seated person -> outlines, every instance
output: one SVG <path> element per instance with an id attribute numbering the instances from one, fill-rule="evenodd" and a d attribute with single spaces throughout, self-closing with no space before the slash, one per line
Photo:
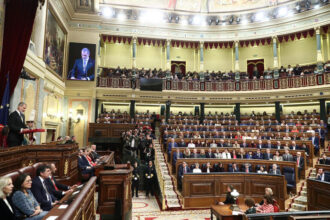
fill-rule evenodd
<path id="1" fill-rule="evenodd" d="M 197 153 L 197 149 L 195 148 L 194 147 L 193 152 L 190 156 L 190 158 L 199 158 L 200 155 Z"/>
<path id="2" fill-rule="evenodd" d="M 42 164 L 37 168 L 36 173 L 36 177 L 33 178 L 31 190 L 33 194 L 43 210 L 48 211 L 58 202 L 55 196 L 52 194 L 47 186 L 46 182 L 49 178 L 51 174 L 51 171 L 49 166 L 45 164 Z"/>
<path id="3" fill-rule="evenodd" d="M 96 145 L 91 145 L 91 154 L 90 155 L 94 163 L 95 161 L 95 163 L 98 162 L 101 157 L 96 151 Z"/>
<path id="4" fill-rule="evenodd" d="M 3 219 L 12 220 L 18 220 L 19 218 L 15 216 L 14 209 L 11 198 L 10 196 L 13 190 L 13 188 L 12 179 L 9 177 L 1 177 L 0 180 L 0 204 L 1 216 Z"/>
<path id="5" fill-rule="evenodd" d="M 284 150 L 285 148 L 285 152 L 282 157 L 283 159 L 283 161 L 293 161 L 293 157 L 289 152 L 289 148 L 285 147 Z"/>
<path id="6" fill-rule="evenodd" d="M 226 150 L 222 153 L 222 158 L 225 159 L 231 159 L 231 155 L 228 151 L 228 149 L 224 149 Z"/>
<path id="7" fill-rule="evenodd" d="M 252 198 L 248 198 L 244 200 L 245 205 L 249 208 L 243 213 L 248 214 L 255 214 L 256 212 L 255 202 Z"/>
<path id="8" fill-rule="evenodd" d="M 266 152 L 264 155 L 264 158 L 262 159 L 267 160 L 272 160 L 273 156 L 274 155 L 270 153 L 270 149 L 268 148 L 267 147 Z"/>
<path id="9" fill-rule="evenodd" d="M 321 164 L 330 165 L 330 158 L 327 157 L 325 153 L 323 153 L 321 159 L 320 157 L 319 164 Z"/>
<path id="10" fill-rule="evenodd" d="M 230 166 L 229 168 L 229 172 L 240 172 L 240 170 L 236 163 L 233 163 L 231 168 Z"/>
<path id="11" fill-rule="evenodd" d="M 277 175 L 281 175 L 281 172 L 279 168 L 278 170 L 277 164 L 273 164 L 272 167 L 272 169 L 270 169 L 269 174 Z"/>
<path id="12" fill-rule="evenodd" d="M 264 203 L 256 208 L 257 213 L 270 213 L 274 212 L 273 200 L 271 196 L 267 195 L 265 195 L 264 198 Z"/>
<path id="13" fill-rule="evenodd" d="M 316 180 L 323 181 L 325 181 L 325 176 L 324 172 L 322 168 L 320 168 L 319 167 L 318 172 L 316 176 Z"/>
<path id="14" fill-rule="evenodd" d="M 195 148 L 196 147 L 193 141 L 193 139 L 191 139 L 187 147 L 190 148 Z"/>
<path id="15" fill-rule="evenodd" d="M 276 161 L 283 161 L 283 157 L 279 155 L 281 154 L 279 152 L 277 149 L 274 156 L 273 155 L 273 160 Z"/>
<path id="16" fill-rule="evenodd" d="M 199 163 L 196 163 L 195 166 L 194 170 L 193 168 L 193 173 L 202 173 L 202 172 L 199 166 Z"/>
<path id="17" fill-rule="evenodd" d="M 183 158 L 183 154 L 181 153 L 179 148 L 178 147 L 174 153 L 173 152 L 172 165 L 175 166 L 177 159 Z"/>
<path id="18" fill-rule="evenodd" d="M 219 205 L 224 205 L 233 204 L 235 203 L 235 199 L 234 198 L 231 194 L 231 193 L 234 189 L 232 185 L 228 185 L 227 188 L 226 198 L 224 202 L 218 202 Z"/>
<path id="19" fill-rule="evenodd" d="M 200 150 L 199 158 L 206 158 L 205 150 L 203 149 Z"/>
<path id="20" fill-rule="evenodd" d="M 260 166 L 260 168 L 257 172 L 257 173 L 261 174 L 265 174 L 269 173 L 265 170 L 264 166 Z"/>
<path id="21" fill-rule="evenodd" d="M 93 166 L 90 165 L 92 164 L 90 164 L 85 156 L 84 151 L 85 150 L 81 149 L 79 150 L 78 159 L 78 167 L 82 175 L 88 175 L 90 177 L 94 175 L 94 170 Z"/>
<path id="22" fill-rule="evenodd" d="M 45 183 L 51 194 L 53 194 L 59 201 L 65 194 L 70 193 L 71 193 L 76 186 L 71 187 L 60 183 L 55 180 L 54 176 L 57 170 L 57 169 L 54 163 L 51 163 L 49 167 L 50 167 L 51 171 L 51 174 L 48 179 L 46 179 Z"/>
<path id="23" fill-rule="evenodd" d="M 257 153 L 253 156 L 253 159 L 263 159 L 263 152 L 262 154 L 260 149 L 257 149 Z"/>
<path id="24" fill-rule="evenodd" d="M 19 218 L 23 218 L 26 220 L 41 220 L 48 212 L 42 210 L 39 204 L 32 193 L 30 189 L 31 189 L 32 181 L 30 176 L 24 173 L 19 175 L 16 179 L 14 183 L 14 191 L 15 191 L 12 197 L 12 200 L 14 208 L 15 215 Z"/>
<path id="25" fill-rule="evenodd" d="M 211 166 L 210 162 L 207 162 L 206 166 L 204 166 L 202 171 L 206 173 L 208 173 L 213 172 L 213 168 Z"/>
<path id="26" fill-rule="evenodd" d="M 244 165 L 244 172 L 247 173 L 251 173 L 252 169 L 251 170 L 251 165 L 247 163 Z"/>
<path id="27" fill-rule="evenodd" d="M 224 172 L 224 168 L 222 163 L 218 162 L 220 163 L 215 163 L 213 166 L 213 172 Z"/>

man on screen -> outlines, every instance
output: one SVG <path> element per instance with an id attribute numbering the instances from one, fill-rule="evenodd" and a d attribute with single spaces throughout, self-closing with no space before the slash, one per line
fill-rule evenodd
<path id="1" fill-rule="evenodd" d="M 83 48 L 81 51 L 81 59 L 76 59 L 74 65 L 72 69 L 69 73 L 69 79 L 78 80 L 84 80 L 93 81 L 94 79 L 94 70 L 95 62 L 94 60 L 90 58 L 90 52 L 88 48 Z"/>

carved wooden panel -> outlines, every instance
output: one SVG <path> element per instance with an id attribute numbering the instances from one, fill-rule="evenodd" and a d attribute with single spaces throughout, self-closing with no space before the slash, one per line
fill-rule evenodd
<path id="1" fill-rule="evenodd" d="M 330 208 L 330 204 L 329 200 L 330 196 L 330 183 L 328 182 L 320 181 L 309 179 L 307 181 L 307 192 L 308 210 L 329 210 Z"/>

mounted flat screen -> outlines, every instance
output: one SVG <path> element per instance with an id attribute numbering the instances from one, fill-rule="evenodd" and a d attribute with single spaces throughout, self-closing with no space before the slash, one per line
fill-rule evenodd
<path id="1" fill-rule="evenodd" d="M 140 80 L 140 90 L 149 91 L 162 91 L 162 79 L 149 79 L 143 78 L 141 79 Z"/>

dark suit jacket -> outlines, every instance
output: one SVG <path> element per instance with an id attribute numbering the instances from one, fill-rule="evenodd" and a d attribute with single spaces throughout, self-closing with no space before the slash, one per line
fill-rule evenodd
<path id="1" fill-rule="evenodd" d="M 45 183 L 47 187 L 48 188 L 50 193 L 54 195 L 54 197 L 56 197 L 59 201 L 63 196 L 63 191 L 65 191 L 69 189 L 69 186 L 64 185 L 57 182 L 55 178 L 53 178 L 53 180 L 58 190 L 56 190 L 54 185 L 50 178 L 46 180 Z"/>
<path id="2" fill-rule="evenodd" d="M 78 167 L 82 174 L 89 174 L 93 173 L 93 169 L 88 169 L 86 168 L 90 166 L 90 165 L 86 157 L 84 156 L 80 156 L 82 157 L 78 157 Z"/>
<path id="3" fill-rule="evenodd" d="M 312 141 L 312 137 L 309 138 L 309 140 L 310 140 L 314 143 L 312 143 L 315 147 L 319 147 L 319 138 L 315 136 L 314 141 Z"/>
<path id="4" fill-rule="evenodd" d="M 1 215 L 1 219 L 10 220 L 18 220 L 19 218 L 15 216 L 13 212 L 11 212 L 11 211 L 5 203 L 3 199 L 0 199 L 0 205 Z M 8 197 L 7 196 L 7 200 L 11 206 L 11 207 L 14 212 L 14 206 L 13 206 L 10 198 Z"/>
<path id="5" fill-rule="evenodd" d="M 304 159 L 301 155 L 299 162 L 299 167 L 297 168 L 301 169 L 304 168 Z M 297 164 L 297 157 L 295 157 L 295 161 Z"/>
<path id="6" fill-rule="evenodd" d="M 85 72 L 84 73 L 83 64 L 83 60 L 81 59 L 76 59 L 74 65 L 72 69 L 68 75 L 68 78 L 74 77 L 77 79 L 81 79 L 84 77 L 88 77 L 90 81 L 93 81 L 94 79 L 95 65 L 95 61 L 90 57 L 87 64 Z"/>
<path id="7" fill-rule="evenodd" d="M 180 179 L 184 174 L 184 170 L 183 166 L 180 166 L 178 176 L 179 174 Z M 190 173 L 191 171 L 189 167 L 187 165 L 186 170 L 187 168 L 186 173 Z"/>
<path id="8" fill-rule="evenodd" d="M 24 139 L 24 135 L 20 133 L 21 129 L 27 128 L 27 126 L 25 124 L 25 117 L 23 114 L 23 122 L 17 111 L 13 111 L 9 116 L 8 121 L 8 126 L 10 130 L 8 136 L 8 143 L 9 147 L 17 146 L 22 145 L 23 139 Z"/>
<path id="9" fill-rule="evenodd" d="M 264 160 L 271 160 L 273 158 L 273 154 L 271 154 L 271 152 L 269 157 L 267 153 L 265 153 L 264 156 Z"/>
<path id="10" fill-rule="evenodd" d="M 37 176 L 33 178 L 32 182 L 32 186 L 31 190 L 34 196 L 40 205 L 41 209 L 42 209 L 45 211 L 49 211 L 52 207 L 52 202 L 56 201 L 56 199 L 53 194 L 52 196 L 51 190 L 48 187 L 45 180 L 45 186 L 46 186 L 51 198 L 50 198 L 48 202 L 47 199 L 46 190 L 45 190 L 39 177 L 40 176 Z"/>
<path id="11" fill-rule="evenodd" d="M 277 175 L 281 175 L 281 171 L 278 169 L 277 169 L 275 174 Z M 273 171 L 273 169 L 270 169 L 269 174 L 274 174 Z"/>

